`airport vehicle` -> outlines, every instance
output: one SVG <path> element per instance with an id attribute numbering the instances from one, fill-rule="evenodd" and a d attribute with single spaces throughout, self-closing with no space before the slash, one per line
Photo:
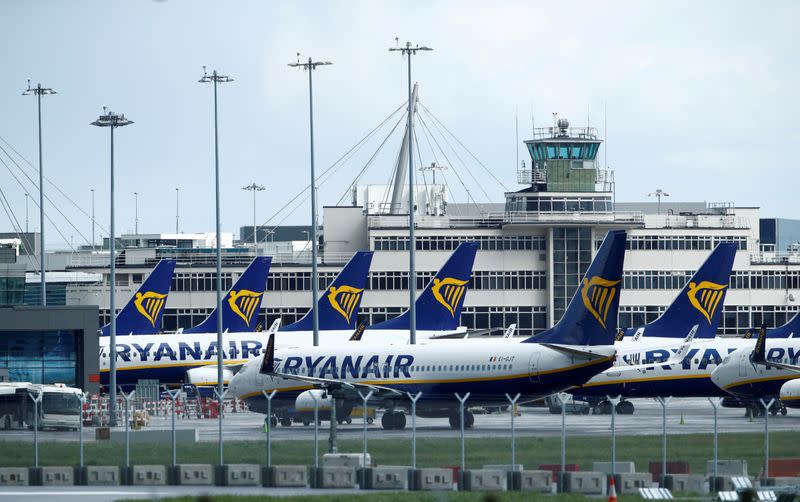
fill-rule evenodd
<path id="1" fill-rule="evenodd" d="M 156 334 L 161 330 L 163 312 L 167 299 L 176 261 L 169 259 L 162 259 L 156 265 L 134 295 L 117 315 L 116 320 L 116 336 L 139 334 Z M 99 329 L 99 336 L 108 336 L 110 332 L 110 324 L 107 324 Z"/>
<path id="2" fill-rule="evenodd" d="M 39 429 L 64 429 L 77 430 L 80 425 L 82 407 L 80 398 L 82 390 L 59 384 L 47 385 L 24 382 L 2 382 L 0 386 L 0 429 L 6 429 L 27 427 L 32 429 L 37 422 Z M 29 395 L 42 395 L 41 401 L 38 407 L 38 422 L 35 418 L 34 412 L 36 407 Z"/>
<path id="3" fill-rule="evenodd" d="M 716 247 L 663 314 L 655 321 L 644 326 L 627 329 L 624 338 L 617 342 L 618 357 L 615 366 L 600 373 L 578 388 L 570 391 L 577 398 L 589 401 L 594 407 L 596 413 L 609 413 L 611 404 L 606 396 L 619 396 L 624 399 L 617 404 L 617 413 L 632 414 L 635 406 L 625 398 L 668 396 L 708 396 L 719 394 L 709 380 L 711 371 L 729 351 L 749 342 L 714 338 L 720 319 L 736 249 L 733 244 L 721 243 Z M 683 343 L 696 340 L 680 362 L 670 359 Z"/>
<path id="4" fill-rule="evenodd" d="M 711 378 L 719 388 L 733 395 L 746 406 L 749 414 L 757 416 L 765 412 L 760 400 L 769 401 L 775 397 L 776 401 L 770 409 L 771 414 L 787 414 L 787 406 L 796 407 L 795 397 L 799 388 L 796 380 L 800 375 L 800 341 L 792 336 L 800 327 L 800 315 L 796 315 L 790 322 L 783 326 L 769 331 L 762 328 L 755 344 L 740 348 L 725 357 L 722 363 L 713 372 Z M 776 334 L 783 335 L 776 339 Z"/>
<path id="5" fill-rule="evenodd" d="M 264 354 L 246 363 L 230 382 L 229 391 L 247 401 L 251 410 L 265 412 L 266 400 L 262 392 L 277 391 L 271 405 L 283 422 L 282 411 L 290 407 L 299 408 L 316 390 L 331 399 L 338 419 L 347 417 L 354 406 L 362 402 L 359 393 L 373 392 L 372 404 L 386 410 L 381 420 L 384 429 L 403 429 L 406 422 L 404 411 L 410 408 L 409 396 L 421 392 L 415 411 L 422 417 L 447 417 L 454 428 L 459 425 L 460 409 L 455 393 L 469 396 L 464 418 L 467 428 L 474 423 L 474 417 L 467 407 L 507 405 L 506 394 L 520 394 L 522 402 L 534 400 L 584 382 L 613 363 L 617 314 L 626 236 L 625 231 L 611 231 L 607 235 L 561 320 L 552 328 L 516 344 L 504 339 L 477 339 L 466 342 L 448 342 L 428 341 L 412 345 L 372 344 L 366 341 L 333 346 L 276 348 L 272 335 Z"/>

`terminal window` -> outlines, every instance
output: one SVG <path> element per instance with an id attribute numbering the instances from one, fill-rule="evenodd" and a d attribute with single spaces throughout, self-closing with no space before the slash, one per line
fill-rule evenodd
<path id="1" fill-rule="evenodd" d="M 69 385 L 75 385 L 77 381 L 76 375 L 77 363 L 77 346 L 82 330 L 56 330 L 52 331 L 8 331 L 0 332 L 0 367 L 7 368 L 10 381 L 38 383 L 63 383 Z"/>

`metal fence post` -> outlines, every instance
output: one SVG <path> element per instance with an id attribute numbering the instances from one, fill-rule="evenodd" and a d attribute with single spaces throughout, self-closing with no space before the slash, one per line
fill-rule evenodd
<path id="1" fill-rule="evenodd" d="M 421 396 L 423 392 L 419 392 L 414 396 L 407 392 L 409 398 L 411 401 L 411 414 L 412 436 L 412 469 L 416 471 L 416 404 L 418 400 Z"/>
<path id="2" fill-rule="evenodd" d="M 85 403 L 86 403 L 87 395 L 86 393 L 81 393 L 80 398 L 81 404 L 81 408 L 79 424 L 79 467 L 82 468 L 84 467 L 84 448 L 83 425 L 83 415 Z"/>
<path id="3" fill-rule="evenodd" d="M 656 400 L 662 407 L 662 465 L 661 486 L 664 487 L 665 479 L 667 475 L 667 435 L 666 412 L 668 403 L 672 400 L 672 396 L 668 397 L 657 397 Z"/>
<path id="4" fill-rule="evenodd" d="M 461 451 L 461 478 L 459 481 L 459 489 L 462 489 L 463 485 L 462 482 L 464 474 L 465 468 L 465 443 L 464 420 L 464 405 L 466 401 L 470 396 L 470 392 L 467 392 L 463 398 L 457 393 L 455 393 L 455 396 L 459 402 L 460 406 L 460 429 Z"/>
<path id="5" fill-rule="evenodd" d="M 271 402 L 273 398 L 277 392 L 277 390 L 273 390 L 272 392 L 268 393 L 264 390 L 262 390 L 262 394 L 264 395 L 267 400 L 267 416 L 266 423 L 268 424 L 266 430 L 266 456 L 267 468 L 271 468 L 271 439 L 272 417 L 272 411 Z"/>
<path id="6" fill-rule="evenodd" d="M 760 400 L 759 398 L 760 403 L 764 408 L 765 427 L 764 460 L 764 479 L 769 478 L 769 419 L 770 409 L 774 403 L 775 399 L 771 399 L 767 404 L 762 397 Z"/>
<path id="7" fill-rule="evenodd" d="M 130 436 L 129 434 L 130 430 L 129 423 L 130 419 L 129 406 L 129 401 L 136 391 L 134 390 L 127 394 L 119 387 L 119 393 L 123 400 L 125 405 L 124 410 L 125 415 L 124 419 L 125 427 L 125 466 L 126 468 L 130 467 Z"/>
<path id="8" fill-rule="evenodd" d="M 504 394 L 510 403 L 511 425 L 511 471 L 514 472 L 516 471 L 516 451 L 515 420 L 515 407 L 517 402 L 521 395 L 519 392 L 513 399 L 508 393 Z"/>
<path id="9" fill-rule="evenodd" d="M 39 468 L 39 455 L 38 434 L 39 422 L 38 418 L 39 414 L 39 408 L 42 398 L 42 392 L 37 392 L 35 396 L 28 390 L 28 394 L 34 404 L 34 452 L 35 462 L 34 467 Z"/>
<path id="10" fill-rule="evenodd" d="M 173 390 L 175 391 L 167 390 L 170 397 L 172 405 L 171 406 L 171 431 L 172 453 L 172 466 L 175 467 L 177 462 L 176 461 L 176 399 L 180 392 L 180 389 Z"/>
<path id="11" fill-rule="evenodd" d="M 314 403 L 314 468 L 318 469 L 319 465 L 318 444 L 318 401 L 316 397 L 313 392 L 309 392 L 309 394 L 312 399 Z"/>
<path id="12" fill-rule="evenodd" d="M 224 465 L 224 451 L 223 428 L 223 414 L 224 400 L 228 393 L 228 389 L 225 389 L 221 394 L 215 386 L 214 393 L 218 400 L 218 417 L 219 439 L 219 465 L 222 466 Z"/>
<path id="13" fill-rule="evenodd" d="M 606 398 L 611 404 L 611 472 L 612 476 L 616 475 L 616 409 L 616 405 L 622 400 L 620 395 L 614 398 L 607 395 Z"/>
<path id="14" fill-rule="evenodd" d="M 561 423 L 561 465 L 559 475 L 559 491 L 563 491 L 566 465 L 566 423 L 565 425 L 566 409 L 565 405 L 570 396 L 564 393 L 559 393 L 555 395 L 561 405 L 561 414 L 562 418 Z"/>
<path id="15" fill-rule="evenodd" d="M 713 409 L 713 417 L 714 421 L 713 434 L 713 476 L 715 480 L 718 476 L 718 407 L 721 403 L 722 399 L 720 398 L 715 399 L 707 398 Z M 712 492 L 714 488 L 712 484 Z"/>
<path id="16" fill-rule="evenodd" d="M 363 465 L 365 469 L 367 465 L 368 441 L 367 436 L 368 400 L 373 396 L 373 392 L 371 389 L 365 396 L 358 390 L 358 394 L 361 398 L 363 402 L 363 410 L 362 414 L 363 422 Z"/>

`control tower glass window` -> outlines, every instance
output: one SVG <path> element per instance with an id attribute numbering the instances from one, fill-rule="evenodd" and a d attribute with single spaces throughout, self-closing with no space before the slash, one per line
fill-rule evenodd
<path id="1" fill-rule="evenodd" d="M 573 227 L 561 228 L 555 227 L 553 231 L 553 306 L 554 318 L 556 322 L 562 317 L 571 298 L 576 291 L 582 277 L 588 269 L 592 259 L 591 240 L 591 227 Z"/>

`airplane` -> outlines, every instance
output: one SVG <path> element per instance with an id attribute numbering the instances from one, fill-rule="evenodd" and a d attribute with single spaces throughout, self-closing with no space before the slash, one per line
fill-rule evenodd
<path id="1" fill-rule="evenodd" d="M 770 411 L 773 415 L 779 412 L 785 415 L 788 407 L 798 407 L 797 397 L 800 382 L 796 380 L 800 375 L 800 366 L 797 361 L 800 357 L 800 341 L 793 336 L 800 326 L 800 313 L 785 325 L 768 332 L 762 327 L 756 342 L 746 347 L 742 347 L 728 355 L 713 372 L 711 377 L 714 383 L 722 390 L 733 395 L 746 406 L 748 415 L 753 416 L 763 415 L 765 411 L 760 400 L 767 402 L 771 399 L 777 398 Z M 771 339 L 767 348 L 767 337 Z"/>
<path id="2" fill-rule="evenodd" d="M 593 375 L 612 365 L 615 353 L 614 345 L 626 236 L 625 231 L 609 231 L 561 320 L 552 328 L 518 343 L 511 343 L 506 339 L 477 339 L 459 343 L 456 351 L 452 342 L 423 341 L 414 345 L 393 345 L 369 343 L 364 341 L 319 347 L 287 347 L 276 349 L 275 339 L 271 334 L 265 353 L 246 363 L 230 382 L 229 391 L 248 403 L 252 411 L 266 412 L 266 398 L 262 392 L 278 391 L 272 401 L 273 409 L 283 426 L 291 425 L 288 413 L 307 406 L 310 398 L 320 399 L 330 407 L 335 406 L 338 419 L 347 418 L 354 407 L 362 403 L 359 393 L 373 392 L 372 403 L 387 410 L 381 419 L 384 429 L 403 429 L 406 422 L 404 411 L 410 408 L 409 396 L 421 392 L 416 408 L 417 414 L 424 417 L 447 417 L 452 428 L 456 428 L 460 422 L 459 406 L 453 393 L 469 394 L 468 406 L 503 406 L 509 404 L 506 395 L 519 393 L 521 402 L 531 401 L 585 382 Z M 464 421 L 466 428 L 474 424 L 474 415 L 465 408 Z"/>
<path id="3" fill-rule="evenodd" d="M 616 406 L 619 414 L 633 414 L 634 406 L 627 398 L 667 396 L 712 396 L 718 393 L 709 379 L 711 370 L 739 342 L 729 339 L 714 339 L 720 321 L 736 249 L 733 243 L 720 243 L 698 269 L 663 314 L 653 322 L 640 327 L 627 328 L 624 338 L 617 342 L 618 357 L 615 366 L 598 374 L 579 388 L 569 391 L 578 399 L 589 401 L 597 414 L 611 413 L 609 396 L 619 396 L 623 399 Z M 680 343 L 691 342 L 688 354 L 680 361 L 674 362 L 669 357 L 678 350 Z"/>
<path id="4" fill-rule="evenodd" d="M 248 332 L 257 331 L 258 320 L 262 298 L 266 289 L 266 284 L 272 259 L 271 257 L 255 257 L 222 300 L 222 332 Z M 215 308 L 207 318 L 196 326 L 180 330 L 182 334 L 217 333 L 217 308 Z"/>
<path id="5" fill-rule="evenodd" d="M 161 259 L 130 300 L 116 316 L 116 335 L 120 336 L 136 334 L 156 334 L 161 330 L 162 324 L 163 310 L 166 303 L 175 266 L 177 261 L 170 259 Z M 110 336 L 110 323 L 101 327 L 98 331 L 100 337 Z"/>

